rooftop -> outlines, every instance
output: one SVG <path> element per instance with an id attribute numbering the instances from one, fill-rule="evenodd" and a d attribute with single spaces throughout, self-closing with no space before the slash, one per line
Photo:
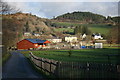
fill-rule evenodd
<path id="1" fill-rule="evenodd" d="M 46 40 L 34 39 L 25 39 L 33 43 L 42 43 L 46 42 Z"/>

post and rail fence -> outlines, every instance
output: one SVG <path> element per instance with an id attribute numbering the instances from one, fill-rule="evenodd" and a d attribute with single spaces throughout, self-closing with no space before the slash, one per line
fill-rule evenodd
<path id="1" fill-rule="evenodd" d="M 73 62 L 65 62 L 57 61 L 50 59 L 43 58 L 35 56 L 31 51 L 29 55 L 30 56 L 30 60 L 33 62 L 36 67 L 37 68 L 41 69 L 43 71 L 47 74 L 56 76 L 58 78 L 109 78 L 107 77 L 112 78 L 110 77 L 114 78 L 118 78 L 120 75 L 119 68 L 118 70 L 118 65 L 114 64 L 106 63 L 107 64 L 103 63 L 89 63 Z"/>

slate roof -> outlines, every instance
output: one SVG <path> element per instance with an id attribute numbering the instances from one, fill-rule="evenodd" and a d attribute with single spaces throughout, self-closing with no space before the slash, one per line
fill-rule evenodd
<path id="1" fill-rule="evenodd" d="M 34 39 L 25 39 L 33 43 L 42 43 L 46 42 L 46 40 Z"/>

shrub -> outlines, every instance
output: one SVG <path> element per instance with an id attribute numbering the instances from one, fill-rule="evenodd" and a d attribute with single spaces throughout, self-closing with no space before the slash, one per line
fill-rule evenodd
<path id="1" fill-rule="evenodd" d="M 72 51 L 70 49 L 68 52 L 68 56 L 71 57 L 72 53 Z"/>

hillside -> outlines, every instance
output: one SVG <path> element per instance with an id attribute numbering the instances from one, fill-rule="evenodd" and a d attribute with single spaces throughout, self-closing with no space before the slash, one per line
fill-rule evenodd
<path id="1" fill-rule="evenodd" d="M 114 24 L 109 24 L 107 23 L 115 21 L 114 22 L 118 23 L 118 21 L 119 17 L 113 17 L 115 18 L 108 17 L 110 18 L 106 19 L 108 21 L 105 21 L 105 17 L 100 15 L 95 14 L 88 12 L 72 12 L 74 13 L 70 13 L 59 16 L 54 19 L 47 19 L 38 17 L 35 15 L 30 14 L 26 13 L 18 13 L 14 14 L 2 15 L 2 19 L 1 17 L 0 20 L 2 20 L 2 29 L 3 33 L 2 36 L 3 40 L 3 45 L 9 46 L 13 46 L 14 45 L 19 41 L 22 39 L 27 38 L 37 38 L 44 39 L 56 37 L 64 38 L 64 36 L 69 36 L 70 34 L 74 35 L 74 28 L 77 26 L 88 26 L 91 31 L 92 32 L 96 32 L 101 33 L 105 35 L 107 34 L 109 30 L 113 25 Z M 33 36 L 26 37 L 22 34 L 24 34 L 24 32 L 30 32 L 31 34 L 36 33 L 40 34 L 40 36 L 39 37 Z M 99 21 L 103 22 L 105 23 L 98 23 Z M 75 17 L 72 17 L 73 16 Z"/>
<path id="2" fill-rule="evenodd" d="M 105 22 L 106 18 L 104 16 L 97 14 L 96 14 L 89 12 L 78 12 L 80 11 L 76 12 L 68 13 L 58 16 L 55 18 L 53 19 L 56 20 L 63 21 L 64 22 L 65 21 L 70 22 L 74 22 L 87 23 L 101 23 Z"/>
<path id="3" fill-rule="evenodd" d="M 28 23 L 28 24 L 30 31 L 31 32 L 35 31 L 37 26 L 37 28 L 41 28 L 39 29 L 41 30 L 45 29 L 43 30 L 48 31 L 51 29 L 47 26 L 46 26 L 44 22 L 46 19 L 40 18 L 34 15 L 21 13 L 17 13 L 15 14 L 7 15 L 3 15 L 3 19 L 15 19 L 20 22 L 22 22 L 22 25 L 24 25 L 20 27 L 25 27 L 26 24 Z"/>
<path id="4" fill-rule="evenodd" d="M 120 24 L 120 16 L 116 16 L 118 17 L 113 17 L 110 19 L 116 23 Z"/>
<path id="5" fill-rule="evenodd" d="M 40 18 L 34 15 L 22 13 L 15 13 L 17 14 L 2 15 L 2 19 L 1 19 L 3 24 L 2 25 L 3 36 L 2 40 L 3 38 L 2 42 L 3 40 L 3 45 L 5 45 L 5 47 L 16 45 L 16 43 L 22 39 L 27 38 L 36 38 L 32 36 L 28 37 L 26 37 L 23 35 L 25 31 L 26 32 L 30 32 L 31 34 L 34 33 L 38 33 L 42 32 L 42 35 L 45 35 L 41 37 L 44 39 L 45 36 L 47 35 L 48 38 L 50 34 L 53 33 L 52 29 L 49 27 L 44 23 L 46 20 L 47 19 Z"/>
<path id="6" fill-rule="evenodd" d="M 63 33 L 74 34 L 74 28 L 77 26 L 84 26 L 88 27 L 91 31 L 93 33 L 100 33 L 104 35 L 107 35 L 110 29 L 114 26 L 118 24 L 119 24 L 120 18 L 119 16 L 114 17 L 108 16 L 106 19 L 106 17 L 102 15 L 96 14 L 89 12 L 78 12 L 80 11 L 76 12 L 68 13 L 58 16 L 57 17 L 50 20 L 46 20 L 46 22 L 45 22 L 47 26 L 49 26 L 55 28 L 55 31 L 58 31 Z"/>

